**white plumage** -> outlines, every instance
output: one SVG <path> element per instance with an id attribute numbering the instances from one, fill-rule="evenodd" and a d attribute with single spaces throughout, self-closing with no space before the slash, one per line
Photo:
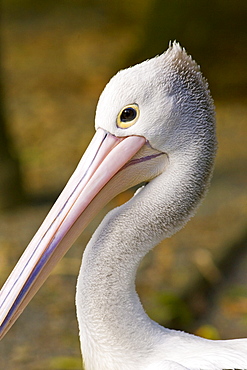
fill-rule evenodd
<path id="1" fill-rule="evenodd" d="M 34 255 L 47 238 L 35 263 L 45 276 L 85 226 L 87 218 L 92 218 L 100 206 L 120 191 L 144 181 L 146 185 L 140 189 L 130 201 L 108 213 L 94 234 L 84 253 L 77 286 L 76 303 L 82 353 L 86 370 L 198 370 L 247 369 L 247 339 L 213 341 L 161 327 L 146 315 L 135 289 L 135 275 L 140 262 L 147 252 L 163 239 L 177 232 L 194 213 L 205 193 L 211 177 L 216 147 L 214 107 L 207 85 L 197 65 L 178 44 L 174 43 L 164 54 L 118 73 L 108 84 L 100 97 L 96 113 L 96 136 L 61 196 L 29 247 Z M 41 276 L 40 282 L 27 267 L 29 259 L 24 268 L 19 264 L 3 291 L 1 300 L 5 301 L 10 292 L 14 297 L 5 312 L 9 311 L 15 302 L 24 307 L 37 289 L 34 285 L 40 286 L 45 278 Z M 41 262 L 42 258 L 53 245 L 63 250 L 58 257 L 49 254 L 48 262 Z M 3 318 L 3 334 L 11 326 L 6 312 Z M 13 287 L 17 283 L 21 285 L 22 297 L 15 293 Z M 13 309 L 14 320 L 20 314 Z M 117 169 L 109 176 L 112 166 Z M 111 150 L 107 147 L 110 140 Z M 99 169 L 100 175 L 95 179 Z M 32 281 L 28 286 L 28 279 Z"/>

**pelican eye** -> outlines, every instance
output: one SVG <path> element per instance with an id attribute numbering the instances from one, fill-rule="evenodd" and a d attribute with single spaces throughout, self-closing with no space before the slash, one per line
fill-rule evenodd
<path id="1" fill-rule="evenodd" d="M 119 113 L 117 117 L 117 126 L 121 128 L 127 128 L 135 124 L 137 120 L 139 117 L 140 111 L 139 113 L 139 108 L 137 104 L 132 104 L 124 107 Z"/>

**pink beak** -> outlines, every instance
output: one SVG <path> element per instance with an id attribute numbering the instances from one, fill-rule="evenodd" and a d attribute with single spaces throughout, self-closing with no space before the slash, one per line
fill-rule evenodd
<path id="1" fill-rule="evenodd" d="M 112 135 L 102 129 L 98 129 L 75 171 L 39 229 L 26 249 L 0 292 L 0 338 L 2 338 L 13 324 L 51 272 L 53 268 L 68 250 L 76 239 L 103 206 L 116 195 L 130 187 L 147 180 L 147 174 L 143 175 L 141 170 L 144 162 L 159 157 L 162 153 L 151 148 L 144 137 L 134 136 L 119 138 Z"/>

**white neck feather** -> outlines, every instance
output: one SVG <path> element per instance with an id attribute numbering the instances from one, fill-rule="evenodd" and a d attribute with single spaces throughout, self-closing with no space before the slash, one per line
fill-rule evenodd
<path id="1" fill-rule="evenodd" d="M 135 290 L 135 278 L 137 269 L 141 260 L 147 252 L 163 239 L 180 229 L 188 220 L 202 197 L 211 174 L 211 167 L 205 157 L 202 149 L 198 146 L 179 158 L 179 154 L 170 157 L 166 171 L 153 180 L 127 203 L 111 211 L 104 219 L 94 234 L 85 251 L 78 280 L 76 300 L 82 350 L 83 356 L 87 369 L 118 369 L 118 358 L 123 361 L 122 365 L 133 362 L 133 369 L 137 369 L 136 364 L 141 363 L 147 354 L 157 345 L 157 341 L 164 335 L 164 329 L 150 319 L 145 313 Z M 129 364 L 128 370 L 132 368 Z"/>

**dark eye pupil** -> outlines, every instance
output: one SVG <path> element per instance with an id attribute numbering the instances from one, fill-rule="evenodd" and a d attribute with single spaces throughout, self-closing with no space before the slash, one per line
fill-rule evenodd
<path id="1" fill-rule="evenodd" d="M 124 109 L 120 116 L 121 122 L 127 122 L 131 121 L 136 118 L 137 113 L 135 109 L 131 108 L 128 108 Z"/>

